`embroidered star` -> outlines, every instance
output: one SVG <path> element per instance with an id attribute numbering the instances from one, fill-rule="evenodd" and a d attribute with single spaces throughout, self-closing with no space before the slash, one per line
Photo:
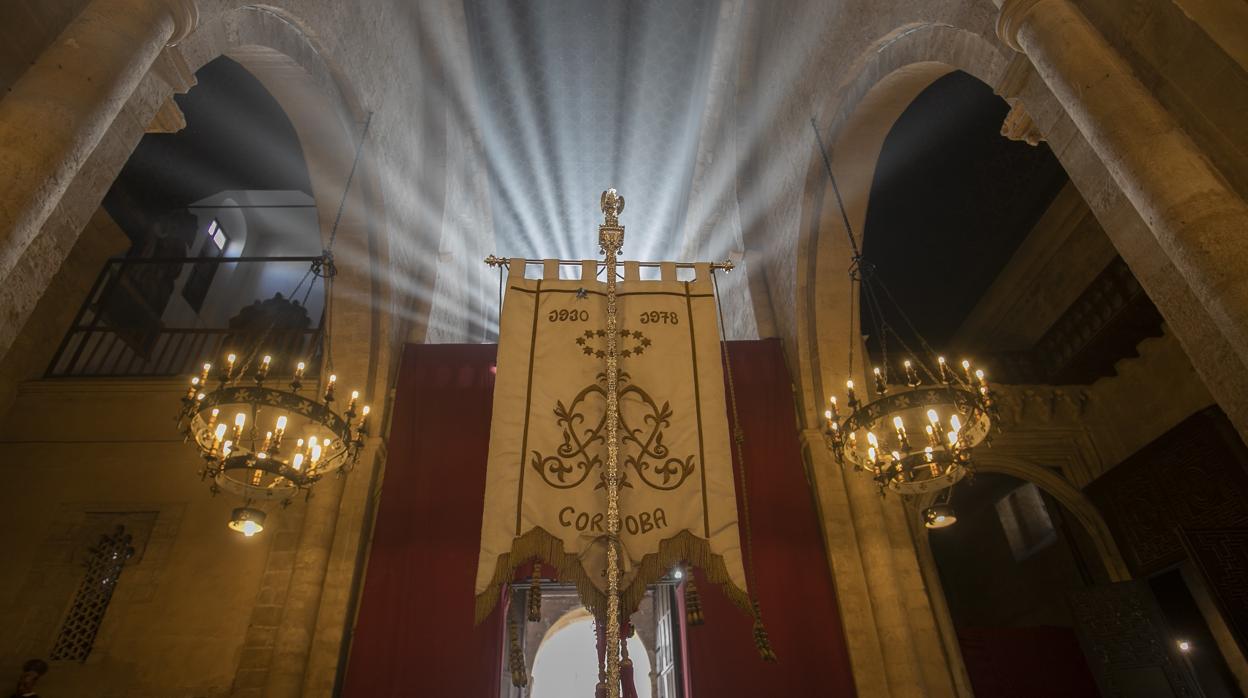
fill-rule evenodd
<path id="1" fill-rule="evenodd" d="M 586 344 L 586 338 L 582 337 L 578 337 L 576 340 L 576 344 L 583 346 Z"/>
<path id="2" fill-rule="evenodd" d="M 631 351 L 626 349 L 621 352 L 621 356 L 625 358 L 629 357 L 632 353 Z"/>
<path id="3" fill-rule="evenodd" d="M 588 347 L 584 347 L 583 351 L 585 355 L 592 355 L 594 354 L 594 350 L 592 348 Z"/>
<path id="4" fill-rule="evenodd" d="M 640 346 L 644 347 L 649 347 L 652 343 L 650 339 L 646 338 L 641 338 Z"/>

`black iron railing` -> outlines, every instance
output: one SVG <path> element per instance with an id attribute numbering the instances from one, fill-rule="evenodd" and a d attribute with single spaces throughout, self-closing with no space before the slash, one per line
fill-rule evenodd
<path id="1" fill-rule="evenodd" d="M 197 258 L 125 258 L 110 260 L 103 269 L 46 371 L 47 377 L 158 377 L 195 373 L 203 361 L 219 361 L 230 351 L 244 357 L 254 349 L 282 357 L 283 363 L 305 360 L 310 374 L 319 365 L 322 331 L 323 288 L 318 278 L 305 272 L 318 257 L 259 257 Z M 289 367 L 282 365 L 272 371 L 279 375 Z"/>

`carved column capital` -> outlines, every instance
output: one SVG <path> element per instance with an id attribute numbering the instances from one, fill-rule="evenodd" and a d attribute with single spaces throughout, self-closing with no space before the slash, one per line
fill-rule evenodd
<path id="1" fill-rule="evenodd" d="M 157 0 L 167 7 L 174 22 L 174 30 L 167 43 L 170 46 L 177 45 L 194 31 L 197 27 L 199 19 L 199 12 L 196 0 Z"/>
<path id="2" fill-rule="evenodd" d="M 1023 53 L 1022 49 L 1017 42 L 1018 29 L 1034 8 L 1045 0 L 1004 0 L 1001 6 L 996 27 L 997 36 L 1008 46 L 1018 52 Z"/>
<path id="3" fill-rule="evenodd" d="M 1043 135 L 1024 108 L 1021 100 L 1014 100 L 1011 104 L 1011 108 L 1004 120 L 1000 131 L 1001 135 L 1011 140 L 1024 142 L 1032 146 L 1036 146 L 1045 139 Z"/>

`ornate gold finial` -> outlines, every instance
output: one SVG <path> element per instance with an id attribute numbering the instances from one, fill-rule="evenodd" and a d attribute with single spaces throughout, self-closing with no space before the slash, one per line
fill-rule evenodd
<path id="1" fill-rule="evenodd" d="M 600 252 L 605 255 L 613 255 L 621 252 L 624 235 L 624 227 L 619 225 L 618 217 L 624 208 L 625 200 L 613 187 L 601 193 L 600 205 L 605 217 L 605 223 L 599 227 Z"/>
<path id="2" fill-rule="evenodd" d="M 610 188 L 602 193 L 600 201 L 600 205 L 605 217 L 605 225 L 614 227 L 618 225 L 618 217 L 623 210 L 625 205 L 625 199 L 614 188 Z"/>

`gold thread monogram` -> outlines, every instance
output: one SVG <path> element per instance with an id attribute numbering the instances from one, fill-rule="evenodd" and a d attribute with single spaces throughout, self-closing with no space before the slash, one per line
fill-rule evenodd
<path id="1" fill-rule="evenodd" d="M 664 439 L 664 429 L 670 427 L 674 412 L 667 400 L 660 405 L 644 390 L 631 382 L 627 372 L 620 372 L 618 399 L 623 400 L 629 395 L 636 396 L 641 413 L 631 409 L 632 419 L 640 418 L 640 423 L 634 426 L 623 409 L 619 411 L 620 440 L 625 450 L 624 465 L 633 469 L 644 484 L 654 489 L 668 491 L 678 489 L 697 468 L 696 454 L 674 458 Z M 589 401 L 596 396 L 606 399 L 606 374 L 599 372 L 596 382 L 582 389 L 567 406 L 562 400 L 557 401 L 553 413 L 561 430 L 563 441 L 552 455 L 544 456 L 537 449 L 532 452 L 530 464 L 547 484 L 558 489 L 572 489 L 579 486 L 603 464 L 601 456 L 592 450 L 593 445 L 605 443 L 606 413 L 591 426 L 588 413 Z M 621 479 L 620 487 L 633 487 L 625 472 Z M 606 487 L 601 474 L 595 489 Z"/>

